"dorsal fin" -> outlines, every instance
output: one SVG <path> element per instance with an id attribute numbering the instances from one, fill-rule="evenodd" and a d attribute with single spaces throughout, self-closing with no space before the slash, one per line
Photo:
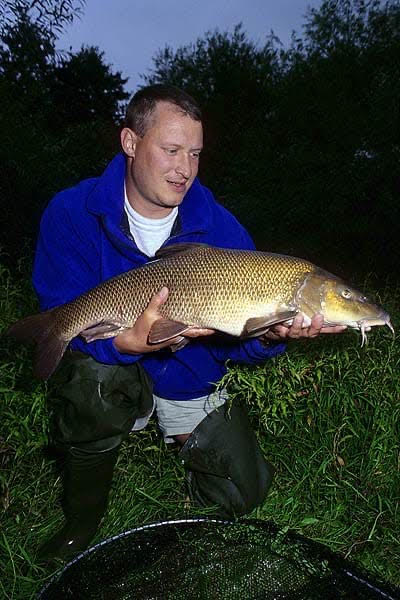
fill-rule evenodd
<path id="1" fill-rule="evenodd" d="M 188 252 L 192 252 L 198 249 L 212 247 L 207 244 L 197 243 L 194 242 L 192 243 L 181 243 L 168 246 L 162 247 L 155 253 L 155 258 L 158 259 L 164 259 L 164 258 Z"/>

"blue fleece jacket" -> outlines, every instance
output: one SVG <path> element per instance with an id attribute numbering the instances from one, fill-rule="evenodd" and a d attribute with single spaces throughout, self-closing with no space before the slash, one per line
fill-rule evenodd
<path id="1" fill-rule="evenodd" d="M 72 300 L 106 279 L 140 266 L 149 261 L 125 232 L 124 193 L 125 157 L 120 153 L 110 163 L 100 178 L 84 180 L 75 187 L 61 192 L 54 197 L 43 214 L 34 266 L 33 281 L 43 311 Z M 212 337 L 194 339 L 184 348 L 173 354 L 168 350 L 139 355 L 122 354 L 117 351 L 111 339 L 87 343 L 80 336 L 71 342 L 71 347 L 88 354 L 101 363 L 127 365 L 139 360 L 154 382 L 154 394 L 172 400 L 187 400 L 203 396 L 213 391 L 215 385 L 226 372 L 225 362 L 229 359 L 239 363 L 260 363 L 283 352 L 286 344 L 274 344 L 265 348 L 257 339 L 241 341 L 236 339 L 220 341 Z M 164 245 L 186 242 L 198 242 L 226 248 L 254 249 L 254 245 L 248 233 L 228 211 L 216 202 L 211 192 L 196 179 L 179 207 L 178 220 L 171 236 Z"/>

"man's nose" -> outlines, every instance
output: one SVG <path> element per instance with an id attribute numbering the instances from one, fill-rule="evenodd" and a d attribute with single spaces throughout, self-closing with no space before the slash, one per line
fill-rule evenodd
<path id="1" fill-rule="evenodd" d="M 191 171 L 191 166 L 190 157 L 185 154 L 183 154 L 179 156 L 179 158 L 178 163 L 176 167 L 176 171 L 186 179 L 189 179 L 191 175 L 192 169 Z"/>

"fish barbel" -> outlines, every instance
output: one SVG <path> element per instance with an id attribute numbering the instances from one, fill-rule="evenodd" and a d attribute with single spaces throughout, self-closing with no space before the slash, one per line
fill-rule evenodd
<path id="1" fill-rule="evenodd" d="M 153 261 L 108 280 L 70 302 L 37 315 L 27 317 L 12 325 L 8 333 L 22 341 L 36 341 L 37 347 L 34 372 L 38 377 L 46 379 L 53 373 L 70 341 L 80 334 L 87 342 L 113 337 L 133 325 L 146 308 L 151 298 L 165 285 L 169 291 L 168 298 L 160 310 L 162 317 L 153 324 L 149 336 L 149 343 L 157 344 L 185 334 L 191 328 L 210 328 L 233 336 L 246 337 L 260 336 L 276 323 L 291 323 L 296 314 L 301 313 L 305 316 L 303 326 L 309 326 L 313 314 L 320 313 L 324 318 L 324 325 L 344 325 L 361 331 L 362 343 L 366 342 L 366 333 L 372 326 L 387 325 L 394 334 L 389 315 L 379 306 L 372 303 L 360 292 L 348 286 L 344 281 L 305 260 L 295 257 L 249 250 L 224 249 L 198 244 L 179 244 L 161 249 Z M 189 340 L 185 337 L 176 347 L 181 348 Z"/>

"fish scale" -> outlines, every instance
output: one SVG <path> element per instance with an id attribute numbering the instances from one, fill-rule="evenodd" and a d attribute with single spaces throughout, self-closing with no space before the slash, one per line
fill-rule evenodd
<path id="1" fill-rule="evenodd" d="M 169 291 L 167 300 L 160 308 L 161 318 L 153 323 L 149 332 L 148 343 L 158 343 L 171 340 L 171 349 L 178 338 L 176 350 L 189 340 L 183 337 L 190 327 L 213 329 L 233 335 L 247 337 L 258 336 L 276 323 L 290 322 L 297 313 L 305 314 L 304 327 L 317 312 L 323 315 L 325 324 L 348 326 L 361 331 L 363 344 L 367 339 L 366 332 L 375 325 L 386 325 L 394 332 L 389 315 L 380 307 L 368 301 L 360 292 L 349 287 L 345 282 L 305 260 L 289 256 L 245 250 L 222 249 L 195 244 L 186 244 L 173 247 L 166 247 L 157 253 L 160 258 L 104 282 L 71 302 L 38 315 L 27 316 L 10 327 L 9 334 L 23 341 L 33 340 L 38 344 L 34 371 L 37 376 L 46 379 L 52 374 L 71 340 L 81 334 L 89 344 L 93 340 L 114 337 L 124 329 L 132 327 L 148 305 L 152 297 L 165 285 Z"/>
<path id="2" fill-rule="evenodd" d="M 167 318 L 190 325 L 212 328 L 236 335 L 240 334 L 247 319 L 252 316 L 262 316 L 268 307 L 273 311 L 277 306 L 288 307 L 305 273 L 316 269 L 311 263 L 297 258 L 252 251 L 242 251 L 207 247 L 195 249 L 152 262 L 107 281 L 63 307 L 61 318 L 64 339 L 70 339 L 89 326 L 100 321 L 109 320 L 132 326 L 148 304 L 152 296 L 164 286 L 169 288 L 169 297 L 160 312 Z"/>

